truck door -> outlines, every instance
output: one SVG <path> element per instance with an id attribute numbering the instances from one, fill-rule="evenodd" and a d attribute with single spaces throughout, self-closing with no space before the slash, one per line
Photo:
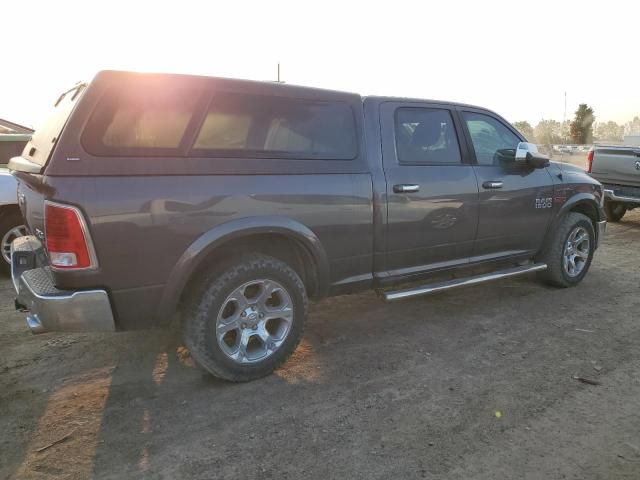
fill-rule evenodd
<path id="1" fill-rule="evenodd" d="M 542 244 L 552 212 L 553 186 L 551 175 L 546 168 L 538 169 L 527 166 L 515 166 L 506 164 L 500 160 L 501 153 L 516 149 L 519 142 L 524 140 L 509 126 L 498 117 L 487 112 L 462 109 L 461 115 L 465 125 L 465 131 L 476 160 L 475 170 L 480 192 L 478 232 L 473 255 L 473 260 L 478 260 L 531 254 L 536 252 Z"/>
<path id="2" fill-rule="evenodd" d="M 458 122 L 453 110 L 445 105 L 416 102 L 386 102 L 381 105 L 381 120 L 383 152 L 383 164 L 386 180 L 388 216 L 387 231 L 386 276 L 409 276 L 467 263 L 472 252 L 476 231 L 478 212 L 478 188 L 472 164 L 468 163 L 466 145 L 460 134 L 462 126 Z"/>

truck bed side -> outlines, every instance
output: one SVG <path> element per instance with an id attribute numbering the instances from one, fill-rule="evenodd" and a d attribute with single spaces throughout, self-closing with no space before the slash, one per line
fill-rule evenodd
<path id="1" fill-rule="evenodd" d="M 640 147 L 595 146 L 592 168 L 592 176 L 604 184 L 612 184 L 636 187 L 640 187 Z"/>

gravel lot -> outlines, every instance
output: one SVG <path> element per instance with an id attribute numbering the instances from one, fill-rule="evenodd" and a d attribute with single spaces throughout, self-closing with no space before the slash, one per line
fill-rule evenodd
<path id="1" fill-rule="evenodd" d="M 0 478 L 35 479 L 211 478 L 470 479 L 640 479 L 640 222 L 640 212 L 631 212 L 619 225 L 612 225 L 585 281 L 576 289 L 560 290 L 542 286 L 529 276 L 387 305 L 371 293 L 326 300 L 313 306 L 303 343 L 291 360 L 272 377 L 246 384 L 229 384 L 206 377 L 195 368 L 174 333 L 160 331 L 103 335 L 30 335 L 21 314 L 13 311 L 11 281 L 0 280 Z M 600 385 L 581 384 L 574 375 L 596 380 Z"/>

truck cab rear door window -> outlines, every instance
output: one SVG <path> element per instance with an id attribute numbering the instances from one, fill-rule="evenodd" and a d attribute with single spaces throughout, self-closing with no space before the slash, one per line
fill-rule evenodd
<path id="1" fill-rule="evenodd" d="M 325 159 L 349 160 L 355 158 L 357 151 L 357 140 L 354 114 L 349 104 L 338 102 L 323 102 L 290 98 L 224 93 L 219 92 L 214 95 L 207 115 L 193 146 L 192 154 L 197 156 L 230 157 Z"/>
<path id="2" fill-rule="evenodd" d="M 461 164 L 461 156 L 455 129 L 451 115 L 448 110 L 425 108 L 404 107 L 397 109 L 395 119 L 395 131 L 397 155 L 399 162 L 405 164 Z"/>

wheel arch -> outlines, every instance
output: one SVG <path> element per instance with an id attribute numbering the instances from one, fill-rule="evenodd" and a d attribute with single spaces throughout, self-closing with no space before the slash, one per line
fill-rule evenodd
<path id="1" fill-rule="evenodd" d="M 590 193 L 582 192 L 571 197 L 563 204 L 554 217 L 544 239 L 541 252 L 547 248 L 555 230 L 563 217 L 570 212 L 574 212 L 583 214 L 590 218 L 596 237 L 598 234 L 598 227 L 597 223 L 606 219 L 604 212 L 596 196 Z M 596 238 L 596 244 L 598 244 L 599 239 Z"/>
<path id="2" fill-rule="evenodd" d="M 327 295 L 329 284 L 329 273 L 327 256 L 318 238 L 309 228 L 297 221 L 284 217 L 269 216 L 243 218 L 224 223 L 203 234 L 188 247 L 174 267 L 169 277 L 155 316 L 156 323 L 167 323 L 172 317 L 185 293 L 190 290 L 189 285 L 193 282 L 216 261 L 251 252 L 264 253 L 280 259 L 291 265 L 301 277 L 310 297 L 321 298 Z"/>

